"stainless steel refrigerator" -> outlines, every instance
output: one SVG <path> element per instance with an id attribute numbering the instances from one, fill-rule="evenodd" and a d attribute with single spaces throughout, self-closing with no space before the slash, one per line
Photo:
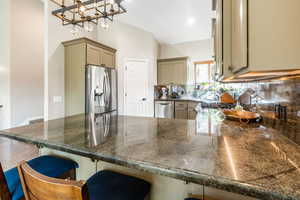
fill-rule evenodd
<path id="1" fill-rule="evenodd" d="M 115 69 L 100 66 L 88 65 L 86 69 L 86 101 L 85 109 L 87 114 L 97 114 L 113 112 L 117 112 L 117 74 Z"/>

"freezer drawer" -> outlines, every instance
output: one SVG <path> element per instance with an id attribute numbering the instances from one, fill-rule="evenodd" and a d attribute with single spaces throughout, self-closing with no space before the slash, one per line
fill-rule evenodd
<path id="1" fill-rule="evenodd" d="M 172 101 L 156 101 L 155 104 L 155 117 L 158 118 L 168 118 L 173 119 L 174 117 L 174 102 Z"/>

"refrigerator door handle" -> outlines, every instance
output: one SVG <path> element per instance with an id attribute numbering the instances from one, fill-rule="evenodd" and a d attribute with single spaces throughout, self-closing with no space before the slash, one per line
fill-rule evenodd
<path id="1" fill-rule="evenodd" d="M 106 81 L 107 77 L 106 79 L 106 72 L 104 75 L 103 84 L 103 88 L 104 92 L 103 96 L 104 94 L 103 99 L 104 103 L 104 107 L 106 107 L 107 101 L 107 96 L 106 98 L 107 94 L 107 85 L 106 87 L 107 82 L 106 84 L 107 80 Z"/>
<path id="2" fill-rule="evenodd" d="M 110 108 L 110 102 L 111 88 L 109 76 L 107 71 L 105 71 L 105 84 L 106 92 L 105 97 L 106 101 L 105 103 L 107 108 Z"/>

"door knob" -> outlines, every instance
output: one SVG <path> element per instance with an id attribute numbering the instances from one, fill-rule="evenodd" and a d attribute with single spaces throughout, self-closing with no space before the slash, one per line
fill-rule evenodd
<path id="1" fill-rule="evenodd" d="M 146 101 L 147 99 L 146 98 L 142 98 L 142 101 Z"/>

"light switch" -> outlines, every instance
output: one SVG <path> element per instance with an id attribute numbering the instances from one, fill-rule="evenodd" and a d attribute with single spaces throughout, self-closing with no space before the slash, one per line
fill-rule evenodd
<path id="1" fill-rule="evenodd" d="M 297 117 L 300 117 L 300 111 L 297 112 Z"/>
<path id="2" fill-rule="evenodd" d="M 53 102 L 56 103 L 62 103 L 63 101 L 63 100 L 62 96 L 54 96 L 53 98 Z"/>

